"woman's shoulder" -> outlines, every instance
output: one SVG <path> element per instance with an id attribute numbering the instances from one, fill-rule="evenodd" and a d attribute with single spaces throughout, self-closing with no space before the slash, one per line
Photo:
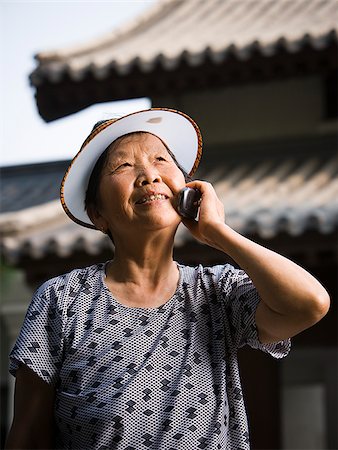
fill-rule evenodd
<path id="1" fill-rule="evenodd" d="M 236 268 L 230 264 L 226 263 L 207 266 L 200 264 L 193 266 L 177 263 L 179 267 L 182 271 L 192 275 L 192 274 L 209 277 L 217 277 L 221 276 L 225 274 L 231 274 L 239 272 L 241 270 Z"/>
<path id="2" fill-rule="evenodd" d="M 236 275 L 241 270 L 236 268 L 232 265 L 228 263 L 206 266 L 202 264 L 199 264 L 195 266 L 191 266 L 178 263 L 178 265 L 183 274 L 187 277 L 201 278 L 205 279 L 209 279 L 217 282 L 223 277 Z"/>
<path id="3" fill-rule="evenodd" d="M 51 291 L 51 290 L 55 292 L 57 290 L 59 292 L 70 289 L 74 290 L 78 287 L 85 285 L 86 283 L 90 283 L 94 276 L 104 269 L 105 263 L 100 263 L 92 265 L 81 268 L 75 268 L 70 271 L 54 277 L 43 282 L 38 288 L 34 294 L 40 296 L 47 292 Z"/>

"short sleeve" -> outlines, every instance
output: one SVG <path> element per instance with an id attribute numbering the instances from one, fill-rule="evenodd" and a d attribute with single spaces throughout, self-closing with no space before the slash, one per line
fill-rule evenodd
<path id="1" fill-rule="evenodd" d="M 227 264 L 219 280 L 219 285 L 221 290 L 221 294 L 225 307 L 226 321 L 230 330 L 233 344 L 237 349 L 247 344 L 252 348 L 261 350 L 269 354 L 275 358 L 282 358 L 289 353 L 291 345 L 290 339 L 284 340 L 276 343 L 264 344 L 259 341 L 258 332 L 255 320 L 256 309 L 260 301 L 258 292 L 249 276 L 242 269 L 237 269 Z"/>
<path id="2" fill-rule="evenodd" d="M 47 383 L 55 385 L 57 381 L 60 368 L 62 363 L 63 343 L 62 309 L 58 305 L 58 284 L 47 282 L 38 289 L 34 295 L 27 311 L 21 330 L 14 347 L 9 356 L 10 360 L 9 369 L 10 373 L 15 376 L 16 371 L 21 364 L 25 364 L 30 368 Z"/>

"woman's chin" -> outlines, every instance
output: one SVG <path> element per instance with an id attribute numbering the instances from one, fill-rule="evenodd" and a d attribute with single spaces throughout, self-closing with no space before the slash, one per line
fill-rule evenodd
<path id="1" fill-rule="evenodd" d="M 154 232 L 169 229 L 176 230 L 181 220 L 180 216 L 174 211 L 169 214 L 150 214 L 144 217 L 138 219 L 137 231 L 143 228 L 150 231 L 153 230 Z"/>

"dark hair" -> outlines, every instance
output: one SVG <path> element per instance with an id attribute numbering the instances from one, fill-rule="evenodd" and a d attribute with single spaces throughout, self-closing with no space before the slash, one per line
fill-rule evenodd
<path id="1" fill-rule="evenodd" d="M 84 206 L 87 213 L 90 206 L 96 208 L 100 205 L 99 188 L 99 184 L 102 171 L 106 164 L 108 158 L 109 152 L 109 145 L 105 150 L 100 156 L 96 162 L 89 179 L 88 185 L 85 197 Z M 109 229 L 106 232 L 114 245 L 114 241 L 111 233 Z"/>
<path id="2" fill-rule="evenodd" d="M 99 187 L 100 179 L 102 171 L 106 165 L 110 152 L 114 147 L 114 146 L 119 140 L 128 136 L 144 134 L 148 132 L 140 131 L 126 134 L 121 136 L 110 144 L 104 151 L 97 160 L 95 165 L 91 173 L 88 184 L 85 197 L 84 206 L 85 210 L 88 212 L 89 207 L 95 207 L 100 206 Z M 163 143 L 172 159 L 183 174 L 186 182 L 192 181 L 191 177 L 182 167 L 177 161 L 175 157 L 168 147 Z M 108 228 L 107 234 L 114 244 L 113 236 Z"/>

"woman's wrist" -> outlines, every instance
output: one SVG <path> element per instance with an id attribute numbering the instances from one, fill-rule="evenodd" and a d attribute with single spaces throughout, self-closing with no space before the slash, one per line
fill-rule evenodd
<path id="1" fill-rule="evenodd" d="M 232 244 L 231 243 L 235 236 L 233 235 L 239 235 L 233 229 L 223 222 L 217 222 L 219 223 L 212 224 L 206 235 L 206 243 L 210 246 L 227 254 L 230 256 Z"/>

